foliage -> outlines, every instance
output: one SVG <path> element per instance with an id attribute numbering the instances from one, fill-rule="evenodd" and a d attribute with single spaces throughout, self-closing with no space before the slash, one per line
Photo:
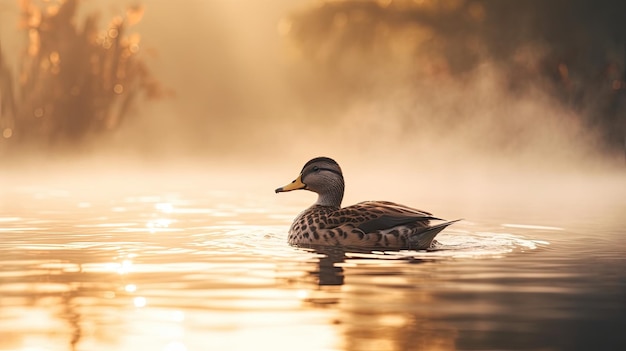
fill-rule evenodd
<path id="1" fill-rule="evenodd" d="M 599 129 L 610 147 L 624 148 L 626 134 L 626 23 L 623 19 L 626 3 L 618 1 L 599 2 L 588 0 L 562 1 L 526 0 L 522 1 L 480 0 L 392 0 L 368 1 L 337 0 L 323 1 L 292 15 L 281 27 L 291 42 L 296 71 L 313 72 L 306 81 L 317 80 L 320 91 L 306 93 L 339 102 L 362 98 L 378 98 L 398 85 L 435 89 L 440 83 L 468 78 L 486 62 L 497 67 L 506 74 L 502 78 L 511 94 L 532 89 L 541 89 L 581 114 L 589 127 Z"/>
<path id="2" fill-rule="evenodd" d="M 91 137 L 117 130 L 129 116 L 139 97 L 143 95 L 149 99 L 157 99 L 163 95 L 163 91 L 140 56 L 140 37 L 138 33 L 127 34 L 128 28 L 141 20 L 144 8 L 137 6 L 128 8 L 124 16 L 115 16 L 102 31 L 98 27 L 99 13 L 86 15 L 81 26 L 76 24 L 79 0 L 52 1 L 20 0 L 21 14 L 20 31 L 27 38 L 27 44 L 20 57 L 17 70 L 16 78 L 0 50 L 0 149 L 10 150 L 15 146 L 35 145 L 41 147 L 56 147 L 60 145 L 76 145 Z"/>

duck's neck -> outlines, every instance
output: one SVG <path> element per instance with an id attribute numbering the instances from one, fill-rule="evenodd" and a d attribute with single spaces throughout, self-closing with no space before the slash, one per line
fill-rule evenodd
<path id="1" fill-rule="evenodd" d="M 344 183 L 342 182 L 330 183 L 323 193 L 318 193 L 318 198 L 314 205 L 325 206 L 337 208 L 340 208 L 344 193 Z"/>

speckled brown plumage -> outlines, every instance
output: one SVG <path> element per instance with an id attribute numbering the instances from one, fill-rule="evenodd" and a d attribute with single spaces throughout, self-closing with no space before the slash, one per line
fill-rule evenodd
<path id="1" fill-rule="evenodd" d="M 435 236 L 446 227 L 456 221 L 445 222 L 430 226 L 430 220 L 441 220 L 430 213 L 387 201 L 369 201 L 342 208 L 340 206 L 343 195 L 344 185 L 343 177 L 340 167 L 334 160 L 324 157 L 318 157 L 306 163 L 298 179 L 285 186 L 275 190 L 279 192 L 303 189 L 316 192 L 319 196 L 317 202 L 305 210 L 296 217 L 289 231 L 288 243 L 297 246 L 313 246 L 317 245 L 346 247 L 368 249 L 424 249 L 430 247 Z"/>

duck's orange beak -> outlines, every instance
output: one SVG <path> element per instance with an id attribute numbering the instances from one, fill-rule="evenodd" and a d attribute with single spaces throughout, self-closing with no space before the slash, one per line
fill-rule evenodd
<path id="1" fill-rule="evenodd" d="M 282 187 L 277 188 L 275 191 L 277 193 L 281 192 L 285 192 L 294 190 L 305 189 L 307 185 L 303 183 L 301 179 L 302 178 L 302 174 L 300 174 L 295 180 L 288 184 Z"/>

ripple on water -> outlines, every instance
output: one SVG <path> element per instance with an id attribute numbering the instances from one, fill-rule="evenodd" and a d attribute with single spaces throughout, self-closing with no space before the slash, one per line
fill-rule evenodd
<path id="1" fill-rule="evenodd" d="M 290 247 L 286 242 L 287 228 L 298 209 L 250 204 L 248 198 L 237 199 L 232 193 L 222 192 L 214 195 L 182 194 L 124 196 L 114 200 L 74 199 L 72 193 L 47 193 L 46 204 L 59 205 L 54 211 L 36 211 L 0 216 L 0 294 L 0 349 L 46 348 L 69 349 L 73 339 L 78 349 L 109 350 L 154 349 L 158 350 L 251 349 L 270 342 L 274 350 L 369 349 L 404 349 L 409 345 L 422 345 L 426 349 L 486 349 L 482 343 L 468 344 L 468 336 L 504 335 L 525 338 L 539 334 L 554 321 L 582 318 L 600 308 L 603 315 L 615 308 L 615 299 L 600 306 L 591 299 L 579 298 L 598 292 L 619 296 L 619 256 L 608 274 L 617 279 L 604 279 L 596 264 L 593 269 L 582 263 L 572 270 L 572 257 L 561 253 L 558 240 L 570 234 L 556 226 L 512 223 L 516 218 L 489 225 L 464 221 L 438 235 L 439 245 L 428 251 L 331 252 Z M 16 335 L 11 341 L 3 336 Z"/>
<path id="2" fill-rule="evenodd" d="M 387 261 L 402 259 L 412 259 L 435 260 L 459 258 L 499 257 L 509 253 L 521 251 L 534 250 L 548 246 L 550 242 L 542 240 L 529 239 L 519 235 L 501 232 L 476 232 L 460 229 L 449 229 L 437 236 L 437 240 L 431 249 L 425 250 L 375 251 L 366 253 L 354 252 L 347 252 L 346 257 L 354 259 L 359 258 L 370 260 L 361 262 L 371 264 L 380 264 L 370 259 L 375 259 Z"/>

